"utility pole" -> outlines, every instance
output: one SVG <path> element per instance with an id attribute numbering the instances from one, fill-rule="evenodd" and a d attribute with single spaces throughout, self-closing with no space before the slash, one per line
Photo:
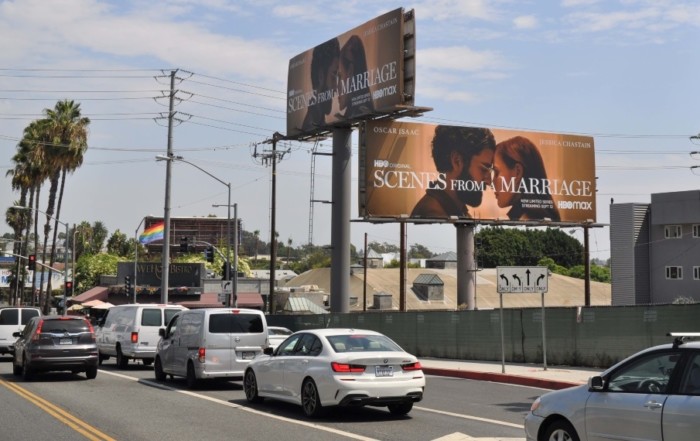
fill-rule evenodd
<path id="1" fill-rule="evenodd" d="M 271 198 L 270 235 L 271 239 L 269 290 L 267 304 L 263 309 L 271 314 L 275 313 L 274 299 L 275 283 L 276 278 L 275 274 L 277 255 L 276 224 L 276 163 L 282 160 L 285 154 L 289 153 L 290 149 L 280 152 L 277 151 L 277 142 L 286 138 L 278 132 L 275 132 L 271 138 L 263 143 L 269 143 L 273 146 L 271 152 L 264 152 L 258 155 L 257 148 L 253 155 L 256 160 L 259 156 L 263 164 L 267 165 L 270 161 L 272 166 L 271 173 Z"/>
<path id="2" fill-rule="evenodd" d="M 169 273 L 170 259 L 169 253 L 170 251 L 170 219 L 171 177 L 172 161 L 166 161 L 166 175 L 164 213 L 164 232 L 162 256 L 161 283 L 161 303 L 168 304 Z M 172 136 L 174 115 L 175 81 L 175 76 L 177 69 L 170 72 L 170 87 L 167 144 L 167 157 L 173 157 L 172 142 Z"/>

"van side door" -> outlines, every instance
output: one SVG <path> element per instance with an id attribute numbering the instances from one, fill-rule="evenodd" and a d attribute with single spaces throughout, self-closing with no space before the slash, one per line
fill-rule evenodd
<path id="1" fill-rule="evenodd" d="M 158 355 L 160 356 L 162 369 L 166 372 L 173 372 L 173 364 L 175 348 L 173 346 L 176 332 L 180 316 L 174 316 L 165 329 L 165 334 L 161 339 L 159 343 Z"/>

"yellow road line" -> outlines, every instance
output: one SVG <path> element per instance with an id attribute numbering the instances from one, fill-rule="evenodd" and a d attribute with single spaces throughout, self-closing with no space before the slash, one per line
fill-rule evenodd
<path id="1" fill-rule="evenodd" d="M 65 424 L 84 436 L 88 439 L 94 441 L 115 441 L 114 439 L 66 411 L 21 387 L 15 383 L 13 383 L 0 379 L 0 385 L 4 386 L 51 415 L 59 421 Z"/>

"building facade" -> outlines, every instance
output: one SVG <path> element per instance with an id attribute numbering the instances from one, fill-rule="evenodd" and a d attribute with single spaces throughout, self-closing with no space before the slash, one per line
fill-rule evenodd
<path id="1" fill-rule="evenodd" d="M 650 204 L 627 203 L 623 204 L 611 204 L 610 213 L 611 269 L 612 275 L 612 305 L 664 304 L 688 301 L 700 302 L 700 190 L 676 192 L 652 194 Z"/>

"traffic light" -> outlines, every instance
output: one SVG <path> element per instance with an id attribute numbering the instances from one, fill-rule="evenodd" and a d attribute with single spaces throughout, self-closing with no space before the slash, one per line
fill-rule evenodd
<path id="1" fill-rule="evenodd" d="M 180 252 L 185 253 L 189 252 L 188 251 L 188 237 L 184 236 L 182 236 L 180 240 Z"/>
<path id="2" fill-rule="evenodd" d="M 36 268 L 36 255 L 33 254 L 28 256 L 28 270 L 34 271 Z"/>
<path id="3" fill-rule="evenodd" d="M 131 280 L 130 276 L 125 276 L 125 290 L 127 295 L 129 295 L 131 292 Z"/>
<path id="4" fill-rule="evenodd" d="M 73 282 L 71 281 L 66 281 L 64 282 L 65 294 L 68 295 L 72 292 Z"/>
<path id="5" fill-rule="evenodd" d="M 205 257 L 207 261 L 207 262 L 212 263 L 214 262 L 214 250 L 212 246 L 205 248 Z"/>

